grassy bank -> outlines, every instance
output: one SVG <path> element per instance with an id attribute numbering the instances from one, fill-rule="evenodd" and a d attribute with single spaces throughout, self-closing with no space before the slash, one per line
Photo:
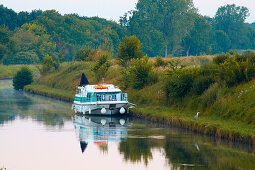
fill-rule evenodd
<path id="1" fill-rule="evenodd" d="M 157 80 L 150 84 L 146 84 L 143 88 L 139 89 L 130 88 L 125 88 L 124 86 L 122 74 L 122 68 L 112 60 L 112 65 L 106 73 L 105 83 L 109 83 L 114 84 L 122 88 L 124 92 L 128 92 L 129 96 L 129 101 L 137 104 L 137 108 L 132 111 L 135 116 L 142 117 L 152 121 L 164 123 L 174 126 L 187 128 L 200 133 L 216 136 L 222 138 L 246 143 L 255 144 L 255 80 L 247 82 L 243 82 L 232 87 L 228 87 L 223 84 L 215 83 L 210 86 L 200 95 L 194 95 L 192 92 L 179 100 L 167 102 L 167 98 L 164 92 L 165 86 L 164 82 L 165 80 L 165 70 L 160 67 L 153 67 L 153 75 L 157 76 Z M 72 63 L 62 63 L 58 71 L 46 74 L 37 79 L 34 84 L 25 87 L 25 90 L 29 92 L 67 101 L 73 101 L 76 86 L 79 84 L 81 73 L 84 72 L 91 84 L 96 84 L 97 82 L 93 72 L 91 70 L 92 62 L 76 62 Z M 193 118 L 198 111 L 200 112 L 199 118 L 194 121 Z"/>
<path id="2" fill-rule="evenodd" d="M 143 106 L 133 109 L 131 113 L 135 116 L 141 118 L 154 122 L 156 122 L 176 127 L 186 128 L 199 133 L 212 136 L 215 136 L 222 139 L 226 139 L 232 141 L 240 142 L 255 145 L 255 125 L 248 125 L 242 122 L 233 121 L 229 120 L 228 121 L 220 119 L 216 117 L 201 116 L 198 120 L 193 120 L 194 115 L 189 112 L 181 112 L 175 109 L 169 108 L 157 108 L 150 106 Z"/>
<path id="3" fill-rule="evenodd" d="M 44 85 L 38 85 L 32 84 L 34 85 L 29 85 L 25 86 L 24 90 L 30 93 L 35 94 L 36 94 L 49 97 L 60 100 L 64 101 L 71 102 L 75 99 L 74 98 L 75 93 L 70 91 L 60 89 L 56 89 L 48 87 Z"/>
<path id="4" fill-rule="evenodd" d="M 9 79 L 14 77 L 14 76 L 17 72 L 18 71 L 20 70 L 22 66 L 25 66 L 23 65 L 11 65 L 7 66 L 3 65 L 0 64 L 0 79 Z M 31 71 L 32 71 L 34 76 L 37 77 L 41 74 L 40 73 L 38 67 L 39 66 L 33 65 L 27 65 Z"/>

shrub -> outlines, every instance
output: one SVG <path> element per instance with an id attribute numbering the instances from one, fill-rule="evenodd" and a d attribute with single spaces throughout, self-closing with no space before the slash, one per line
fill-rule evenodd
<path id="1" fill-rule="evenodd" d="M 221 64 L 225 62 L 230 56 L 230 54 L 226 53 L 228 54 L 223 53 L 221 54 L 216 55 L 213 59 L 213 63 L 217 64 Z"/>
<path id="2" fill-rule="evenodd" d="M 97 81 L 99 81 L 103 78 L 106 77 L 106 74 L 108 70 L 111 65 L 109 59 L 109 54 L 107 52 L 103 52 L 105 53 L 100 54 L 98 58 L 97 58 L 95 63 L 92 67 L 92 71 L 93 71 L 96 77 Z"/>
<path id="3" fill-rule="evenodd" d="M 225 61 L 225 63 L 221 65 L 219 70 L 220 72 L 220 77 L 221 81 L 225 81 L 227 86 L 230 87 L 241 83 L 242 82 L 247 81 L 247 63 L 245 62 L 238 62 L 234 59 L 236 58 L 229 58 L 229 59 Z"/>
<path id="4" fill-rule="evenodd" d="M 126 76 L 128 76 L 128 80 L 131 86 L 135 89 L 140 89 L 144 87 L 145 85 L 149 83 L 149 77 L 152 69 L 152 65 L 149 63 L 148 58 L 147 56 L 144 57 L 140 59 L 137 59 L 133 60 L 131 67 L 128 70 L 125 75 Z"/>
<path id="5" fill-rule="evenodd" d="M 22 67 L 20 71 L 18 71 L 16 75 L 15 75 L 13 79 L 13 83 L 14 89 L 19 90 L 19 89 L 23 89 L 25 85 L 31 84 L 33 82 L 33 78 L 32 73 L 28 67 Z"/>
<path id="6" fill-rule="evenodd" d="M 167 79 L 165 85 L 165 93 L 168 100 L 168 102 L 170 98 L 175 99 L 175 98 L 179 99 L 185 97 L 189 92 L 192 86 L 193 79 L 192 70 L 193 69 L 179 69 L 177 70 L 172 72 Z"/>
<path id="7" fill-rule="evenodd" d="M 161 56 L 157 56 L 156 55 L 155 60 L 154 66 L 157 67 L 165 67 L 167 64 L 163 59 Z"/>

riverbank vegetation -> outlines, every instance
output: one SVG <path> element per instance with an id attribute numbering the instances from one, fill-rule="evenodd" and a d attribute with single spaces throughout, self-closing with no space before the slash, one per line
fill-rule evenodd
<path id="1" fill-rule="evenodd" d="M 150 59 L 146 56 L 139 58 L 135 57 L 124 66 L 119 64 L 119 59 L 106 60 L 111 64 L 105 72 L 104 83 L 111 83 L 119 86 L 129 94 L 129 101 L 137 104 L 137 108 L 133 109 L 133 112 L 136 116 L 145 118 L 156 122 L 160 122 L 175 126 L 188 128 L 195 131 L 224 138 L 251 143 L 255 140 L 255 120 L 254 113 L 255 105 L 254 101 L 255 91 L 255 74 L 254 65 L 255 53 L 250 51 L 240 54 L 236 51 L 231 51 L 228 53 L 212 56 L 173 58 L 165 59 L 161 57 Z M 30 92 L 44 95 L 68 101 L 72 101 L 75 93 L 75 88 L 79 83 L 82 71 L 85 73 L 91 84 L 102 83 L 102 80 L 98 79 L 93 70 L 94 66 L 98 61 L 98 58 L 93 61 L 72 62 L 61 64 L 58 70 L 44 74 L 38 79 L 34 85 L 25 86 L 25 89 Z M 193 117 L 199 110 L 200 114 L 198 120 L 194 121 Z"/>

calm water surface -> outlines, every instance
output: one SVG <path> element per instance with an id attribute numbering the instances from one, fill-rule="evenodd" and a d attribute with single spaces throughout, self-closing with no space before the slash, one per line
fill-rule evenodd
<path id="1" fill-rule="evenodd" d="M 73 116 L 71 108 L 71 104 L 47 98 L 16 91 L 12 89 L 10 80 L 0 80 L 0 169 L 5 168 L 12 170 L 43 170 L 55 169 L 68 170 L 72 169 L 77 170 L 81 169 L 96 170 L 122 170 L 129 169 L 136 170 L 149 169 L 153 170 L 164 169 L 255 169 L 255 151 L 251 148 L 247 146 L 230 143 L 203 136 L 198 135 L 187 131 L 154 125 L 143 121 L 125 117 L 86 117 L 77 115 Z"/>

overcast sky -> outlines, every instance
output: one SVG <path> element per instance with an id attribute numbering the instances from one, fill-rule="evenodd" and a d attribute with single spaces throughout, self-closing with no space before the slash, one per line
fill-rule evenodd
<path id="1" fill-rule="evenodd" d="M 97 16 L 113 20 L 118 21 L 120 16 L 121 16 L 126 12 L 135 8 L 135 3 L 136 5 L 137 0 L 0 0 L 0 4 L 2 4 L 6 7 L 13 9 L 17 12 L 24 11 L 31 11 L 34 9 L 48 10 L 49 9 L 55 9 L 62 14 L 76 13 L 82 16 Z M 209 16 L 213 17 L 219 7 L 228 4 L 235 4 L 239 6 L 244 6 L 248 8 L 250 12 L 250 16 L 247 18 L 247 22 L 255 22 L 255 0 L 193 0 L 195 5 L 198 9 L 200 14 Z"/>

